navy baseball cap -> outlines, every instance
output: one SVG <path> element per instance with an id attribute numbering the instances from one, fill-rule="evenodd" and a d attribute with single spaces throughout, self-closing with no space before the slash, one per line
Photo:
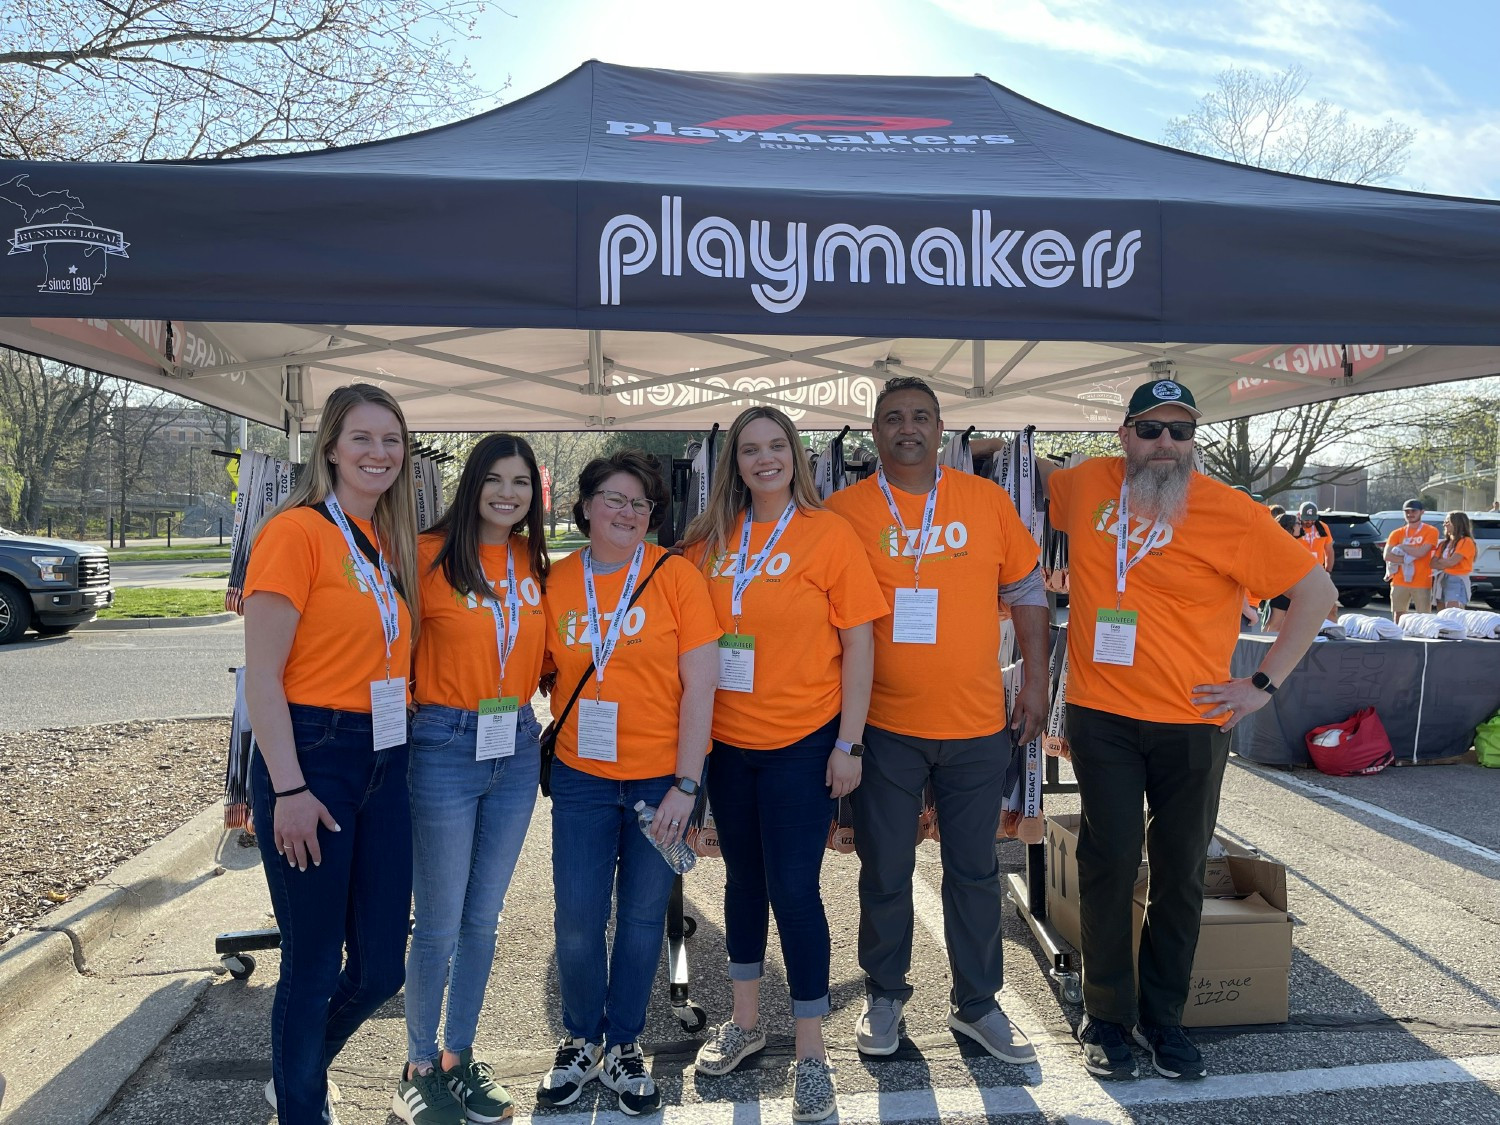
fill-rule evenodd
<path id="1" fill-rule="evenodd" d="M 1133 393 L 1130 399 L 1126 416 L 1127 421 L 1158 407 L 1168 405 L 1178 405 L 1189 411 L 1195 419 L 1201 417 L 1190 389 L 1185 385 L 1169 379 L 1160 379 L 1141 384 Z"/>
<path id="2" fill-rule="evenodd" d="M 1404 502 L 1403 506 L 1403 510 L 1425 510 L 1425 504 L 1419 499 L 1413 498 Z"/>

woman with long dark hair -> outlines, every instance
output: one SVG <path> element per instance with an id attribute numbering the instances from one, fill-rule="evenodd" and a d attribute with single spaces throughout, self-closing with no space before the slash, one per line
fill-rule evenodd
<path id="1" fill-rule="evenodd" d="M 1451 511 L 1445 520 L 1442 538 L 1432 556 L 1432 568 L 1435 573 L 1436 595 L 1433 600 L 1439 608 L 1466 608 L 1471 596 L 1471 578 L 1477 550 L 1470 517 L 1464 511 Z"/>
<path id="2" fill-rule="evenodd" d="M 411 891 L 410 821 L 407 790 L 407 713 L 410 652 L 418 610 L 414 486 L 405 458 L 409 436 L 399 406 L 387 391 L 356 383 L 333 391 L 324 404 L 310 459 L 289 499 L 264 523 L 255 540 L 244 587 L 246 701 L 257 747 L 250 771 L 254 825 L 281 938 L 281 968 L 272 1009 L 272 1079 L 266 1090 L 283 1125 L 315 1125 L 332 1119 L 327 1067 L 358 1027 L 402 987 Z"/>
<path id="3" fill-rule="evenodd" d="M 391 1104 L 398 1117 L 415 1125 L 456 1125 L 499 1121 L 513 1113 L 512 1098 L 473 1049 L 480 1010 L 493 963 L 498 918 L 528 828 L 537 792 L 540 729 L 530 704 L 538 685 L 545 648 L 544 592 L 549 565 L 544 535 L 541 478 L 535 454 L 523 437 L 492 433 L 470 452 L 448 511 L 419 541 L 422 599 L 422 643 L 417 647 L 415 697 L 419 707 L 412 724 L 410 770 L 415 919 L 407 968 L 406 1003 L 408 1062 Z M 447 1005 L 441 1053 L 437 1041 L 446 992 Z"/>

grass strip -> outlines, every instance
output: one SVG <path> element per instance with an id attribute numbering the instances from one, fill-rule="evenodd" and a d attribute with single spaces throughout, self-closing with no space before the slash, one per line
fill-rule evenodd
<path id="1" fill-rule="evenodd" d="M 223 548 L 212 547 L 206 548 L 200 547 L 188 549 L 171 549 L 117 550 L 110 553 L 111 562 L 169 561 L 226 560 L 230 558 L 230 550 L 227 546 Z"/>
<path id="2" fill-rule="evenodd" d="M 192 589 L 123 587 L 116 589 L 113 604 L 99 612 L 99 619 L 175 618 L 212 615 L 225 612 L 224 591 Z"/>

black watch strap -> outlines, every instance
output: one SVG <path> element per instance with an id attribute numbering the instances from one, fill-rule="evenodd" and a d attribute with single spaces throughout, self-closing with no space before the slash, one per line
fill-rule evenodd
<path id="1" fill-rule="evenodd" d="M 1278 689 L 1277 685 L 1273 683 L 1264 672 L 1258 671 L 1252 675 L 1251 680 L 1252 685 L 1269 695 L 1273 695 Z"/>

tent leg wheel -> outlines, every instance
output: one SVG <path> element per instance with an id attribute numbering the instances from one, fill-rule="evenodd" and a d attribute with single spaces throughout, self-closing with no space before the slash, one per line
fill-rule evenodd
<path id="1" fill-rule="evenodd" d="M 684 938 L 690 938 L 695 934 L 697 927 L 697 920 L 693 916 L 683 916 L 683 934 Z"/>
<path id="2" fill-rule="evenodd" d="M 255 958 L 246 952 L 222 956 L 221 964 L 234 980 L 247 980 L 254 973 L 257 964 Z"/>
<path id="3" fill-rule="evenodd" d="M 685 1031 L 693 1035 L 702 1030 L 707 1025 L 707 1016 L 705 1010 L 694 1002 L 690 1001 L 684 1005 L 674 1006 L 674 1012 Z"/>
<path id="4" fill-rule="evenodd" d="M 1081 980 L 1079 974 L 1075 972 L 1055 972 L 1054 975 L 1058 982 L 1060 993 L 1063 999 L 1068 1003 L 1077 1004 L 1082 1002 L 1082 993 Z"/>

